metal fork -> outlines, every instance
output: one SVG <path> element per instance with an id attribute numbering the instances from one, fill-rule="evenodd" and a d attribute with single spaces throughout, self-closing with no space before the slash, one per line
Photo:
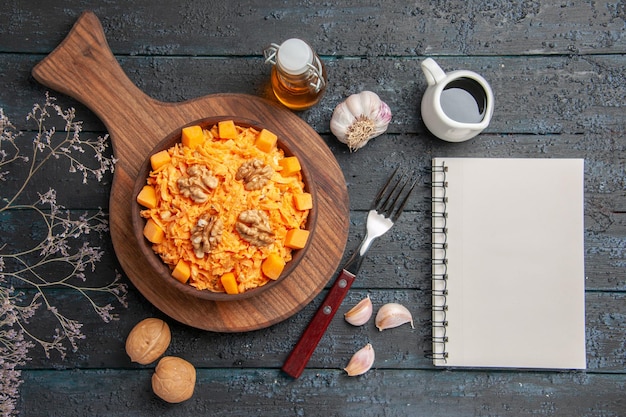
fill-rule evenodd
<path id="1" fill-rule="evenodd" d="M 386 183 L 375 198 L 368 213 L 365 236 L 357 249 L 345 264 L 326 297 L 283 365 L 282 370 L 289 375 L 295 378 L 300 376 L 352 284 L 360 268 L 365 255 L 374 240 L 388 231 L 399 218 L 417 182 L 413 175 L 396 168 Z"/>

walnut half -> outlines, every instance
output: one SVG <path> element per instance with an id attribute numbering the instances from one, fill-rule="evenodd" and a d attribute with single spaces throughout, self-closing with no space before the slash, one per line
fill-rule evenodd
<path id="1" fill-rule="evenodd" d="M 189 198 L 198 203 L 203 203 L 207 201 L 210 190 L 214 189 L 219 185 L 218 180 L 206 166 L 198 165 L 193 165 L 187 168 L 187 176 L 180 177 L 177 181 L 178 187 L 182 195 Z"/>
<path id="2" fill-rule="evenodd" d="M 191 241 L 196 257 L 202 259 L 205 253 L 208 253 L 218 245 L 222 241 L 223 221 L 216 216 L 212 216 L 208 214 L 203 214 L 198 220 L 191 232 Z"/>
<path id="3" fill-rule="evenodd" d="M 238 170 L 235 177 L 236 180 L 243 180 L 245 190 L 249 191 L 261 189 L 271 178 L 273 173 L 271 166 L 267 165 L 261 160 L 257 159 L 253 159 L 242 164 Z"/>
<path id="4" fill-rule="evenodd" d="M 246 210 L 241 212 L 236 223 L 236 229 L 242 238 L 251 244 L 257 246 L 265 246 L 274 242 L 273 233 L 269 222 L 269 218 L 266 213 L 260 210 Z"/>

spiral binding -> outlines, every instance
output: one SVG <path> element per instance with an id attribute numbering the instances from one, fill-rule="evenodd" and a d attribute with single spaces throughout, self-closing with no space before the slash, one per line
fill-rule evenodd
<path id="1" fill-rule="evenodd" d="M 430 167 L 431 180 L 428 184 L 431 189 L 431 197 L 428 199 L 431 205 L 431 251 L 432 285 L 431 295 L 432 299 L 432 317 L 431 321 L 432 329 L 432 351 L 428 352 L 426 356 L 441 364 L 445 364 L 448 356 L 446 345 L 448 341 L 447 330 L 447 294 L 447 282 L 448 278 L 447 269 L 447 250 L 448 246 L 447 237 L 447 219 L 448 215 L 447 208 L 448 198 L 446 193 L 448 185 L 447 178 L 448 168 L 443 161 L 440 165 L 434 165 Z"/>

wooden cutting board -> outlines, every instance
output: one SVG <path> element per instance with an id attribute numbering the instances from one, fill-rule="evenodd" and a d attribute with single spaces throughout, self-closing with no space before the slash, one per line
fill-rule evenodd
<path id="1" fill-rule="evenodd" d="M 238 94 L 224 94 L 210 95 L 180 103 L 167 103 L 154 100 L 141 91 L 125 74 L 109 48 L 101 25 L 95 14 L 85 11 L 62 43 L 32 70 L 33 75 L 40 83 L 72 97 L 89 107 L 103 122 L 108 130 L 117 162 L 110 197 L 110 230 L 116 254 L 124 271 L 135 286 L 152 304 L 171 317 L 190 326 L 218 332 L 239 332 L 264 328 L 288 318 L 309 303 L 322 289 L 335 272 L 342 257 L 348 235 L 349 207 L 347 190 L 343 174 L 334 157 L 320 136 L 306 123 L 286 108 L 258 97 Z M 316 188 L 317 222 L 306 255 L 290 275 L 282 279 L 280 283 L 254 297 L 237 301 L 207 301 L 169 290 L 163 282 L 150 273 L 149 265 L 138 249 L 133 236 L 131 210 L 133 188 L 139 169 L 154 147 L 164 138 L 184 125 L 199 119 L 217 116 L 250 119 L 281 136 L 297 138 L 291 145 L 307 166 Z"/>

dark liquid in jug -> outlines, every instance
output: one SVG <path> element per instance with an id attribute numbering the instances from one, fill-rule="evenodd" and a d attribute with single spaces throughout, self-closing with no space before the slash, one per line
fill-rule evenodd
<path id="1" fill-rule="evenodd" d="M 442 92 L 441 97 L 441 106 L 445 114 L 451 119 L 461 123 L 479 123 L 484 119 L 487 99 L 485 91 L 481 85 L 476 81 L 468 78 L 459 78 L 449 83 Z"/>

